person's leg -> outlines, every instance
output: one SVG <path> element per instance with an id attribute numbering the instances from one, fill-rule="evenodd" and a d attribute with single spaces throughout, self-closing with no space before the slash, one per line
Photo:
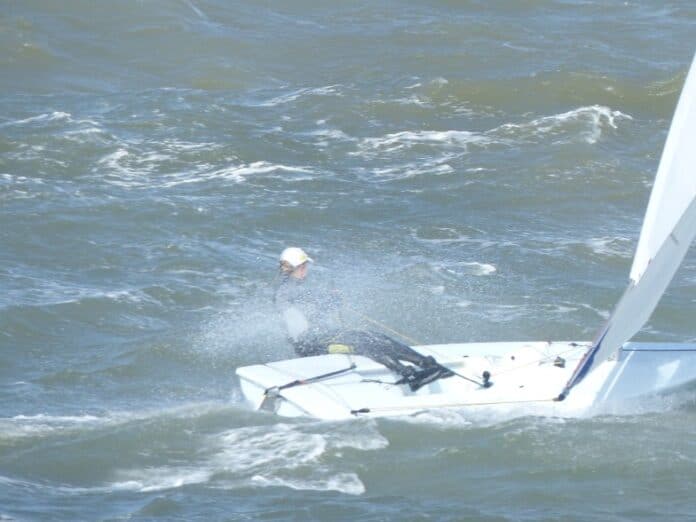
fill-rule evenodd
<path id="1" fill-rule="evenodd" d="M 435 380 L 453 375 L 451 371 L 439 365 L 433 357 L 422 355 L 408 346 L 397 341 L 384 334 L 378 332 L 357 330 L 350 330 L 333 333 L 327 343 L 328 347 L 333 343 L 348 348 L 353 353 L 366 356 L 390 369 L 402 377 L 402 381 L 409 384 L 412 390 L 416 390 L 422 386 Z M 404 364 L 404 362 L 413 364 Z"/>

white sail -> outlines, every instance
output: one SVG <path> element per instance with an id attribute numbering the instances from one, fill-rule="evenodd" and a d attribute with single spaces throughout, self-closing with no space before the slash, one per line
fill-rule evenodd
<path id="1" fill-rule="evenodd" d="M 644 274 L 650 262 L 672 232 L 696 195 L 696 55 L 680 96 L 656 176 L 630 275 L 633 282 L 638 282 Z M 674 264 L 680 265 L 681 259 Z"/>
<path id="2" fill-rule="evenodd" d="M 597 365 L 613 355 L 634 335 L 640 330 L 651 315 L 682 261 L 696 233 L 696 56 L 694 56 L 672 122 L 655 179 L 630 275 L 630 283 L 608 321 L 599 333 L 592 347 L 578 367 L 561 395 L 562 397 L 590 371 Z"/>

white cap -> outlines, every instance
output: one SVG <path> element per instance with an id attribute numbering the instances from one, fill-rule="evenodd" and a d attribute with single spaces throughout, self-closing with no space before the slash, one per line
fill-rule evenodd
<path id="1" fill-rule="evenodd" d="M 289 247 L 284 249 L 280 257 L 280 262 L 286 262 L 294 268 L 296 268 L 303 264 L 307 262 L 313 262 L 313 259 L 310 258 L 303 249 L 296 247 Z"/>

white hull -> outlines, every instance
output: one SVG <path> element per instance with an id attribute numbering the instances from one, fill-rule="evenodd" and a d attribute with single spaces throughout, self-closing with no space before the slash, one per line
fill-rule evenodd
<path id="1" fill-rule="evenodd" d="M 399 376 L 369 358 L 353 355 L 327 355 L 294 359 L 238 368 L 237 373 L 245 399 L 253 408 L 271 411 L 283 416 L 308 416 L 323 419 L 346 419 L 361 416 L 377 417 L 412 414 L 426 410 L 455 408 L 471 413 L 492 410 L 511 416 L 536 415 L 580 416 L 600 407 L 677 388 L 696 381 L 696 344 L 627 343 L 614 360 L 606 360 L 578 384 L 564 401 L 555 401 L 590 344 L 562 342 L 502 342 L 435 345 L 413 347 L 421 354 L 434 356 L 438 362 L 460 374 L 435 381 L 413 393 L 406 384 L 394 385 Z M 271 389 L 298 380 L 302 380 L 337 371 L 342 373 L 314 382 L 292 386 L 275 392 Z M 484 387 L 468 381 L 463 376 L 480 382 L 483 371 L 490 371 L 492 386 Z M 561 357 L 565 364 L 560 367 L 556 357 Z"/>

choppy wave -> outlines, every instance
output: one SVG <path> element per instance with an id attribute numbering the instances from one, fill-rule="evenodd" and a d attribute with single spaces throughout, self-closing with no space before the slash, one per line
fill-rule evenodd
<path id="1" fill-rule="evenodd" d="M 163 155 L 155 153 L 140 157 L 133 161 L 119 161 L 130 154 L 121 150 L 104 159 L 104 163 L 119 175 L 106 178 L 110 183 L 129 188 L 169 188 L 185 184 L 202 183 L 217 180 L 226 180 L 238 183 L 246 180 L 254 175 L 281 172 L 309 174 L 313 171 L 308 168 L 277 165 L 262 161 L 249 164 L 243 164 L 207 171 L 171 173 L 157 176 L 155 180 L 145 175 L 157 167 L 158 160 L 170 159 Z M 123 165 L 135 165 L 135 168 Z"/>
<path id="2" fill-rule="evenodd" d="M 239 183 L 252 179 L 256 176 L 269 175 L 277 176 L 284 181 L 300 181 L 311 179 L 316 175 L 316 171 L 311 167 L 276 164 L 264 161 L 237 164 L 221 168 L 215 168 L 208 165 L 194 165 L 192 169 L 179 172 L 162 172 L 162 165 L 174 159 L 172 155 L 161 152 L 151 152 L 143 154 L 134 154 L 125 149 L 118 149 L 99 160 L 96 172 L 102 172 L 106 175 L 105 179 L 108 183 L 126 188 L 170 188 L 188 184 L 207 183 L 217 181 L 227 181 Z M 205 146 L 205 144 L 186 144 L 187 150 L 197 150 Z"/>
<path id="3" fill-rule="evenodd" d="M 210 413 L 229 410 L 230 405 L 215 403 L 206 403 L 184 404 L 167 409 L 136 411 L 118 411 L 96 414 L 66 415 L 35 414 L 29 415 L 18 415 L 7 418 L 0 418 L 0 441 L 7 442 L 20 440 L 26 438 L 41 438 L 80 433 L 108 428 L 112 428 L 133 422 L 140 422 L 153 419 L 192 418 L 199 417 Z"/>
<path id="4" fill-rule="evenodd" d="M 621 112 L 607 107 L 594 105 L 596 106 L 583 107 L 560 114 L 539 118 L 523 124 L 505 124 L 493 131 L 500 135 L 514 137 L 522 137 L 530 135 L 542 138 L 553 138 L 555 144 L 564 143 L 580 138 L 589 144 L 596 144 L 607 127 L 617 129 L 617 119 L 632 119 L 632 117 Z"/>
<path id="5" fill-rule="evenodd" d="M 432 176 L 444 175 L 453 173 L 456 170 L 447 162 L 455 156 L 448 155 L 432 160 L 427 160 L 416 163 L 410 163 L 394 166 L 369 169 L 370 176 L 377 180 L 386 181 L 402 180 L 425 175 Z"/>
<path id="6" fill-rule="evenodd" d="M 540 519 L 560 518 L 689 520 L 693 512 L 693 389 L 687 407 L 659 399 L 647 409 L 612 409 L 590 419 L 472 417 L 456 410 L 378 422 L 316 423 L 306 419 L 285 420 L 242 409 L 234 367 L 294 356 L 271 304 L 278 252 L 289 243 L 306 247 L 316 259 L 311 273 L 340 279 L 356 309 L 392 328 L 431 342 L 591 336 L 620 294 L 653 175 L 692 51 L 683 44 L 693 40 L 690 4 L 559 2 L 400 3 L 397 10 L 376 2 L 319 4 L 153 0 L 146 2 L 14 2 L 0 16 L 0 304 L 0 404 L 0 517 L 43 519 L 198 518 L 289 517 L 361 519 L 419 518 Z M 691 291 L 696 265 L 688 260 L 643 337 L 692 340 Z"/>
<path id="7" fill-rule="evenodd" d="M 39 123 L 57 121 L 71 121 L 71 114 L 66 112 L 59 111 L 55 111 L 50 113 L 44 113 L 39 115 L 21 119 L 8 121 L 0 124 L 0 128 L 12 126 L 23 126 L 30 123 Z"/>
<path id="8" fill-rule="evenodd" d="M 0 124 L 0 128 L 9 127 L 28 127 L 38 131 L 48 123 L 58 122 L 62 126 L 52 125 L 53 130 L 63 128 L 67 125 L 69 128 L 62 135 L 68 135 L 80 133 L 85 133 L 102 132 L 101 124 L 92 119 L 84 118 L 74 118 L 71 113 L 62 111 L 54 111 L 49 113 L 44 113 L 34 116 L 7 121 Z"/>
<path id="9" fill-rule="evenodd" d="M 375 138 L 365 138 L 360 144 L 361 152 L 379 151 L 390 153 L 414 147 L 418 145 L 439 146 L 445 148 L 455 148 L 466 151 L 468 147 L 473 145 L 484 147 L 495 145 L 512 146 L 539 140 L 552 138 L 555 144 L 569 143 L 580 139 L 590 144 L 597 143 L 606 128 L 616 129 L 618 119 L 633 119 L 629 115 L 606 107 L 597 105 L 575 109 L 564 113 L 543 117 L 522 123 L 506 123 L 485 132 L 479 132 L 460 130 L 434 131 L 404 131 Z"/>
<path id="10" fill-rule="evenodd" d="M 73 283 L 61 282 L 54 280 L 42 280 L 22 275 L 18 272 L 13 275 L 24 282 L 24 288 L 20 290 L 10 290 L 0 300 L 0 309 L 27 306 L 53 307 L 62 305 L 91 304 L 99 302 L 115 304 L 120 303 L 140 304 L 144 303 L 159 304 L 157 300 L 144 289 L 131 288 L 127 289 L 101 289 L 77 286 Z"/>
<path id="11" fill-rule="evenodd" d="M 44 191 L 50 190 L 50 187 L 45 183 L 43 179 L 35 177 L 29 177 L 7 173 L 0 173 L 0 200 L 4 200 L 11 201 L 27 199 L 33 199 L 41 196 Z"/>
<path id="12" fill-rule="evenodd" d="M 73 493 L 120 491 L 126 490 L 148 492 L 179 488 L 194 484 L 208 483 L 212 487 L 230 489 L 253 487 L 281 486 L 299 490 L 336 491 L 356 495 L 364 493 L 364 486 L 355 472 L 343 470 L 340 457 L 345 450 L 370 451 L 384 449 L 388 444 L 373 422 L 358 422 L 345 425 L 336 425 L 327 431 L 322 423 L 302 424 L 279 424 L 236 428 L 201 437 L 198 441 L 199 450 L 185 459 L 181 465 L 150 465 L 144 468 L 122 469 L 114 462 L 117 467 L 110 472 L 114 480 L 96 487 L 70 486 L 68 476 L 66 484 L 53 486 L 49 484 L 35 486 L 45 488 L 55 487 Z M 161 411 L 112 413 L 105 416 L 93 415 L 52 416 L 43 414 L 28 416 L 20 415 L 0 421 L 0 430 L 6 443 L 9 437 L 51 437 L 80 434 L 82 438 L 92 430 L 120 428 L 121 436 L 129 436 L 122 426 L 139 424 L 147 420 L 192 418 L 223 411 L 225 407 L 218 404 L 198 404 Z M 6 481 L 16 483 L 22 479 L 5 478 Z"/>
<path id="13" fill-rule="evenodd" d="M 254 103 L 251 105 L 259 107 L 273 107 L 290 103 L 304 97 L 319 96 L 341 96 L 341 85 L 329 85 L 324 87 L 306 88 L 298 89 L 285 94 L 279 95 L 267 100 Z"/>
<path id="14" fill-rule="evenodd" d="M 201 435 L 197 443 L 199 450 L 185 459 L 181 465 L 149 465 L 143 468 L 119 468 L 115 460 L 116 468 L 109 472 L 113 477 L 112 481 L 96 487 L 69 486 L 70 479 L 66 476 L 67 484 L 54 487 L 73 493 L 96 491 L 132 491 L 149 492 L 180 488 L 188 485 L 206 483 L 213 487 L 227 489 L 279 486 L 300 490 L 335 491 L 355 495 L 363 494 L 365 489 L 356 472 L 342 469 L 341 456 L 345 450 L 372 451 L 383 449 L 389 445 L 387 439 L 380 434 L 375 423 L 368 421 L 334 426 L 327 431 L 323 423 L 297 424 L 278 424 L 235 428 L 209 435 Z M 89 441 L 89 433 L 113 432 L 117 427 L 121 437 L 128 437 L 131 430 L 155 420 L 159 423 L 187 419 L 196 419 L 212 414 L 219 415 L 229 411 L 229 406 L 216 403 L 186 405 L 169 409 L 137 412 L 114 412 L 103 415 L 18 415 L 12 418 L 0 419 L 0 440 L 5 444 L 27 438 L 50 438 L 79 435 L 80 439 Z M 43 484 L 42 488 L 52 488 L 51 484 Z M 15 482 L 22 479 L 7 479 Z"/>
<path id="15" fill-rule="evenodd" d="M 635 245 L 633 239 L 622 237 L 600 237 L 587 239 L 587 245 L 591 248 L 594 253 L 607 256 L 614 256 L 631 259 L 633 253 L 633 249 Z"/>
<path id="16" fill-rule="evenodd" d="M 404 131 L 387 135 L 379 138 L 367 138 L 362 141 L 361 146 L 363 152 L 370 150 L 382 150 L 386 152 L 394 152 L 406 148 L 410 148 L 420 144 L 431 145 L 438 145 L 461 148 L 464 148 L 472 144 L 486 145 L 492 142 L 487 136 L 473 132 L 456 130 L 450 130 L 448 131 Z"/>
<path id="17" fill-rule="evenodd" d="M 117 490 L 130 490 L 148 492 L 179 488 L 189 485 L 205 483 L 214 488 L 235 489 L 254 487 L 286 487 L 298 490 L 333 491 L 355 495 L 364 494 L 365 488 L 356 472 L 343 470 L 339 454 L 346 449 L 369 451 L 385 448 L 389 443 L 377 430 L 374 424 L 366 423 L 337 426 L 327 432 L 320 424 L 289 425 L 280 423 L 269 426 L 257 426 L 237 428 L 213 435 L 201 440 L 199 453 L 203 457 L 178 466 L 170 465 L 131 469 L 118 469 L 114 471 L 115 480 L 102 488 Z"/>
<path id="18" fill-rule="evenodd" d="M 431 262 L 434 271 L 449 277 L 453 276 L 457 278 L 462 277 L 463 275 L 486 276 L 494 274 L 498 269 L 493 264 L 478 262 L 468 262 L 462 261 L 460 262 L 449 263 L 441 262 Z"/>

